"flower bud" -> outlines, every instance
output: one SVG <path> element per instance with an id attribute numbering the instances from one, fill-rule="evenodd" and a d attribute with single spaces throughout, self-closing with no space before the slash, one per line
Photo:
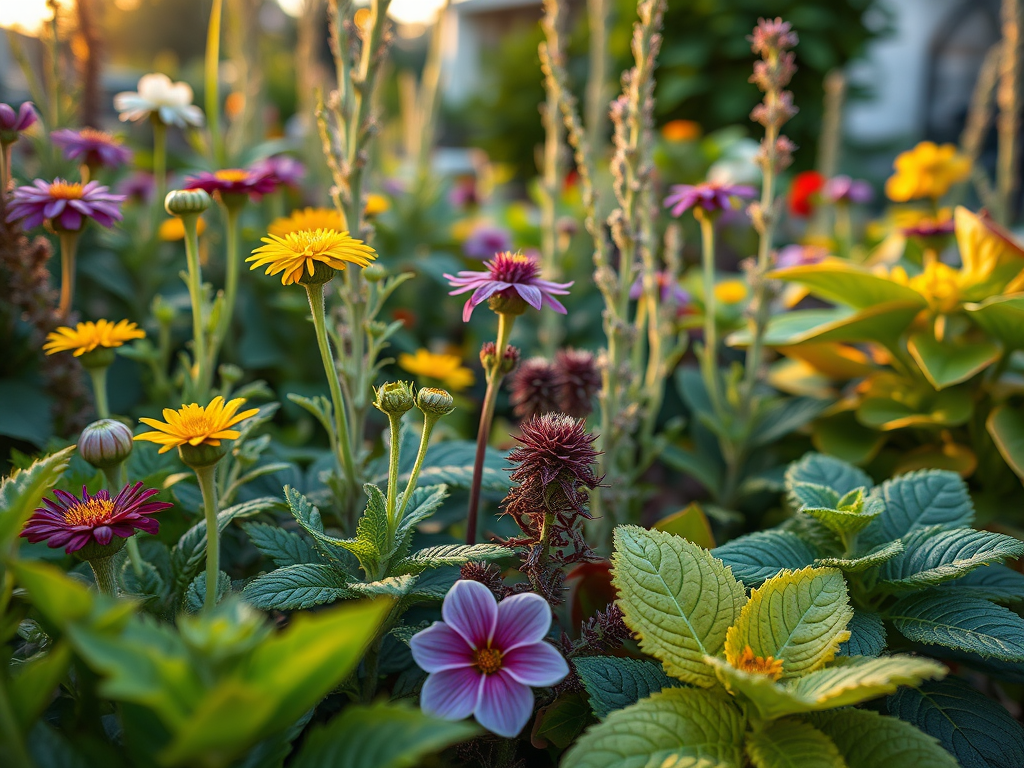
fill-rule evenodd
<path id="1" fill-rule="evenodd" d="M 100 469 L 116 467 L 128 458 L 133 448 L 133 435 L 131 429 L 122 422 L 111 419 L 102 419 L 88 425 L 82 432 L 77 445 L 79 453 L 88 463 Z"/>
<path id="2" fill-rule="evenodd" d="M 223 364 L 218 367 L 218 372 L 220 377 L 224 383 L 231 385 L 235 384 L 243 378 L 244 372 L 239 366 L 231 364 Z"/>
<path id="3" fill-rule="evenodd" d="M 297 281 L 303 285 L 321 285 L 327 283 L 334 277 L 336 270 L 329 265 L 319 261 L 315 261 L 313 274 L 311 276 L 305 268 Z"/>
<path id="4" fill-rule="evenodd" d="M 221 441 L 220 445 L 214 446 L 207 443 L 203 443 L 194 446 L 187 443 L 179 446 L 178 450 L 181 461 L 187 466 L 193 469 L 208 467 L 217 464 L 226 454 L 228 450 L 228 445 L 226 441 Z"/>
<path id="5" fill-rule="evenodd" d="M 212 205 L 212 199 L 206 191 L 201 189 L 191 189 L 189 190 L 172 190 L 166 195 L 164 205 L 167 212 L 172 215 L 177 216 L 197 215 L 207 210 Z"/>
<path id="6" fill-rule="evenodd" d="M 379 282 L 386 278 L 388 274 L 387 269 L 382 265 L 373 262 L 362 270 L 362 274 L 368 282 L 375 283 Z"/>
<path id="7" fill-rule="evenodd" d="M 501 363 L 501 374 L 507 375 L 515 371 L 519 364 L 520 360 L 520 352 L 519 348 L 512 346 L 507 346 L 505 350 Z"/>
<path id="8" fill-rule="evenodd" d="M 379 410 L 389 415 L 402 415 L 414 407 L 416 401 L 411 383 L 399 381 L 386 383 L 375 390 L 376 397 L 373 405 Z"/>
<path id="9" fill-rule="evenodd" d="M 528 306 L 525 300 L 514 291 L 502 291 L 491 296 L 488 302 L 488 307 L 497 314 L 513 316 L 518 316 L 524 314 Z"/>
<path id="10" fill-rule="evenodd" d="M 450 414 L 454 409 L 454 399 L 450 393 L 440 388 L 425 387 L 418 390 L 416 397 L 416 406 L 427 416 L 441 417 Z"/>
<path id="11" fill-rule="evenodd" d="M 154 299 L 151 306 L 151 310 L 158 323 L 162 325 L 169 325 L 173 323 L 177 313 L 176 308 L 170 303 L 163 299 L 162 295 L 157 295 Z"/>
<path id="12" fill-rule="evenodd" d="M 90 369 L 103 368 L 107 368 L 114 362 L 116 355 L 114 348 L 108 347 L 97 347 L 97 348 L 80 356 L 79 360 L 85 368 Z"/>

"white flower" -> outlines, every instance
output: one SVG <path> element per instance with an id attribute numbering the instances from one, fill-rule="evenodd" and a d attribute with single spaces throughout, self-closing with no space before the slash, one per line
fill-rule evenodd
<path id="1" fill-rule="evenodd" d="M 164 124 L 172 124 L 182 128 L 188 125 L 199 126 L 204 122 L 203 112 L 193 104 L 193 89 L 185 82 L 172 82 L 170 78 L 161 73 L 152 73 L 143 76 L 138 82 L 138 92 L 122 92 L 115 95 L 114 106 L 120 113 L 120 121 L 139 121 L 155 114 Z"/>

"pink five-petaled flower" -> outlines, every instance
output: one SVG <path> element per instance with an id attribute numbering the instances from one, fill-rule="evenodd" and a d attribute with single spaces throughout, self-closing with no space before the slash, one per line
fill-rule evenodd
<path id="1" fill-rule="evenodd" d="M 540 267 L 535 258 L 519 253 L 504 252 L 496 254 L 495 258 L 485 263 L 488 272 L 460 271 L 457 276 L 444 275 L 456 289 L 449 294 L 456 295 L 474 291 L 464 306 L 463 321 L 468 322 L 475 307 L 494 296 L 510 299 L 518 298 L 539 311 L 545 304 L 561 314 L 567 314 L 566 308 L 553 296 L 568 294 L 573 282 L 559 283 L 539 279 Z"/>
<path id="2" fill-rule="evenodd" d="M 551 609 L 547 602 L 537 594 L 527 593 L 507 598 L 498 604 L 489 589 L 479 582 L 460 580 L 449 591 L 442 605 L 443 620 L 414 635 L 410 642 L 413 659 L 429 674 L 421 693 L 421 707 L 426 713 L 450 720 L 460 720 L 472 715 L 481 726 L 500 736 L 512 739 L 523 729 L 533 712 L 534 698 L 531 688 L 552 686 L 564 679 L 569 671 L 567 663 L 555 648 L 544 641 L 551 624 Z"/>
<path id="3" fill-rule="evenodd" d="M 757 191 L 749 185 L 736 185 L 720 182 L 706 182 L 695 185 L 673 185 L 670 189 L 670 194 L 664 199 L 664 206 L 671 209 L 671 216 L 678 217 L 691 208 L 698 207 L 709 213 L 725 211 L 732 208 L 732 198 L 753 198 Z"/>
<path id="4" fill-rule="evenodd" d="M 36 178 L 30 186 L 17 187 L 13 192 L 7 217 L 9 223 L 23 218 L 22 226 L 29 230 L 48 219 L 56 230 L 79 231 L 87 219 L 92 219 L 102 226 L 107 227 L 122 219 L 120 205 L 125 199 L 124 195 L 112 194 L 107 187 L 93 181 L 86 184 L 68 182 L 58 178 L 51 182 Z"/>
<path id="5" fill-rule="evenodd" d="M 112 499 L 108 491 L 102 490 L 91 496 L 83 485 L 82 498 L 60 490 L 54 490 L 57 502 L 43 498 L 44 507 L 35 509 L 20 535 L 33 543 L 45 541 L 50 548 L 65 547 L 66 553 L 71 554 L 94 542 L 102 547 L 110 544 L 115 536 L 126 539 L 134 535 L 136 529 L 155 535 L 159 529 L 159 523 L 148 516 L 174 506 L 170 503 L 149 501 L 159 490 L 145 489 L 140 481 L 134 485 L 127 485 Z"/>

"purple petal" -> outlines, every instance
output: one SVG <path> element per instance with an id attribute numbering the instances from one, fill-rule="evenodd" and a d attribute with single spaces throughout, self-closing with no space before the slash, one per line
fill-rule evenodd
<path id="1" fill-rule="evenodd" d="M 487 587 L 476 581 L 458 580 L 445 596 L 442 607 L 442 617 L 445 623 L 461 635 L 473 649 L 484 647 L 488 644 L 494 634 L 499 611 L 494 596 Z"/>
<path id="2" fill-rule="evenodd" d="M 43 207 L 43 215 L 47 218 L 52 218 L 62 213 L 67 205 L 68 200 L 62 199 L 57 199 L 49 202 Z"/>
<path id="3" fill-rule="evenodd" d="M 449 720 L 461 720 L 472 714 L 479 700 L 481 685 L 481 674 L 474 668 L 458 668 L 430 674 L 424 684 L 420 694 L 420 706 L 425 713 Z"/>
<path id="4" fill-rule="evenodd" d="M 80 229 L 82 225 L 82 215 L 73 210 L 67 209 L 60 215 L 59 219 L 60 225 L 63 229 L 72 231 Z"/>
<path id="5" fill-rule="evenodd" d="M 548 294 L 545 294 L 543 298 L 545 304 L 555 311 L 566 316 L 567 311 L 564 305 L 556 299 Z"/>
<path id="6" fill-rule="evenodd" d="M 540 310 L 542 306 L 542 295 L 540 289 L 533 285 L 521 284 L 517 284 L 513 287 L 527 303 L 535 309 Z"/>
<path id="7" fill-rule="evenodd" d="M 534 697 L 530 688 L 516 681 L 503 670 L 498 673 L 486 676 L 481 686 L 479 701 L 474 712 L 477 722 L 483 727 L 497 735 L 509 738 L 517 736 L 527 723 L 533 711 Z"/>
<path id="8" fill-rule="evenodd" d="M 475 306 L 480 304 L 487 300 L 494 294 L 502 290 L 501 283 L 494 282 L 479 286 L 474 292 L 470 299 Z"/>
<path id="9" fill-rule="evenodd" d="M 548 643 L 541 642 L 515 648 L 503 656 L 503 669 L 514 679 L 522 684 L 537 687 L 545 687 L 557 684 L 568 675 L 569 669 L 565 660 L 559 652 Z"/>
<path id="10" fill-rule="evenodd" d="M 113 540 L 113 532 L 110 527 L 103 525 L 93 528 L 93 534 L 97 542 L 102 545 L 107 545 Z"/>
<path id="11" fill-rule="evenodd" d="M 538 643 L 546 636 L 552 621 L 551 609 L 548 603 L 538 595 L 533 593 L 523 593 L 503 600 L 497 607 L 497 619 L 493 643 L 495 647 L 506 653 L 520 646 Z M 489 590 L 480 585 L 489 594 Z"/>
<path id="12" fill-rule="evenodd" d="M 434 622 L 431 626 L 415 634 L 410 641 L 412 655 L 418 666 L 426 672 L 433 673 L 445 670 L 473 666 L 473 652 L 463 637 L 457 632 L 442 622 Z"/>

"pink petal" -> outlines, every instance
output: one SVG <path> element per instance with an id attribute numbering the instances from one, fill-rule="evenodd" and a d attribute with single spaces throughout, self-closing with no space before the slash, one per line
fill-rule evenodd
<path id="1" fill-rule="evenodd" d="M 486 646 L 493 636 L 499 610 L 493 595 L 487 587 L 476 581 L 458 580 L 445 597 L 442 607 L 442 617 L 445 623 L 461 635 L 470 646 L 475 649 Z"/>
<path id="2" fill-rule="evenodd" d="M 460 634 L 442 622 L 434 622 L 431 626 L 415 634 L 410 641 L 412 655 L 418 666 L 425 671 L 431 673 L 439 672 L 444 670 L 472 666 L 473 662 L 473 651 Z"/>
<path id="3" fill-rule="evenodd" d="M 503 670 L 485 677 L 481 686 L 479 701 L 474 712 L 475 718 L 480 725 L 494 734 L 508 738 L 513 738 L 521 732 L 532 714 L 534 701 L 533 693 L 529 687 L 517 682 Z"/>
<path id="4" fill-rule="evenodd" d="M 93 531 L 93 535 L 97 542 L 102 545 L 107 545 L 113 540 L 113 532 L 111 528 L 107 526 L 98 526 Z"/>
<path id="5" fill-rule="evenodd" d="M 542 295 L 540 289 L 533 285 L 521 284 L 516 284 L 514 287 L 524 301 L 535 309 L 540 310 L 542 306 Z"/>
<path id="6" fill-rule="evenodd" d="M 420 694 L 420 704 L 423 711 L 427 714 L 450 720 L 461 720 L 472 714 L 478 703 L 481 684 L 481 674 L 473 668 L 458 668 L 430 674 L 424 684 Z"/>
<path id="7" fill-rule="evenodd" d="M 497 606 L 497 619 L 493 645 L 505 654 L 515 648 L 540 642 L 546 635 L 550 627 L 552 618 L 550 606 L 543 598 L 533 593 L 526 593 L 505 599 Z M 489 590 L 480 585 L 489 594 Z"/>
<path id="8" fill-rule="evenodd" d="M 525 685 L 536 687 L 545 687 L 557 684 L 568 675 L 569 669 L 565 660 L 555 648 L 546 642 L 541 642 L 516 648 L 503 656 L 502 667 L 514 680 Z"/>

